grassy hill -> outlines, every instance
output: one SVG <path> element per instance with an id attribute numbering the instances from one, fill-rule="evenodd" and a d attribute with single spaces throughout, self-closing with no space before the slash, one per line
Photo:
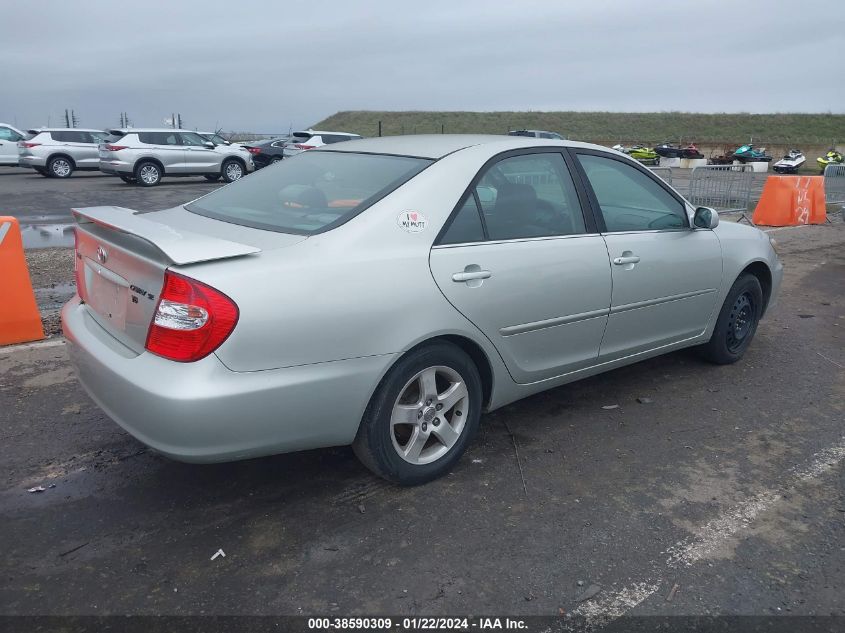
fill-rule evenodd
<path id="1" fill-rule="evenodd" d="M 650 143 L 688 141 L 702 143 L 735 145 L 753 138 L 755 144 L 786 145 L 796 144 L 825 145 L 845 141 L 845 114 L 709 114 L 678 112 L 644 113 L 592 112 L 469 112 L 405 111 L 343 111 L 315 124 L 312 128 L 352 132 L 368 136 L 378 136 L 378 121 L 382 122 L 382 135 L 437 133 L 505 133 L 509 130 L 523 128 L 557 131 L 569 139 L 597 142 Z"/>

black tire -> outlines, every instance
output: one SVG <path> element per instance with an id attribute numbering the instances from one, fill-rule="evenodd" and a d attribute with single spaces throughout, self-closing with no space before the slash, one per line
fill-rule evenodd
<path id="1" fill-rule="evenodd" d="M 52 158 L 48 161 L 47 168 L 50 177 L 63 178 L 68 178 L 73 174 L 74 168 L 73 161 L 66 157 L 62 156 L 57 156 Z"/>
<path id="2" fill-rule="evenodd" d="M 471 358 L 459 348 L 447 342 L 438 342 L 414 350 L 398 361 L 381 382 L 371 398 L 352 446 L 356 455 L 367 468 L 384 479 L 400 485 L 411 486 L 422 484 L 446 474 L 462 456 L 477 430 L 480 421 L 483 395 L 481 379 L 477 368 Z M 452 422 L 440 421 L 437 425 L 432 419 L 427 436 L 439 448 L 434 427 L 440 424 L 458 424 L 462 414 L 464 422 L 457 438 L 444 454 L 429 463 L 417 464 L 404 460 L 395 444 L 396 427 L 390 425 L 394 406 L 415 375 L 431 368 L 445 368 L 457 374 L 462 379 L 467 391 L 466 397 L 448 411 Z M 423 409 L 430 410 L 434 406 L 429 400 L 426 407 L 422 402 L 424 396 L 420 395 L 420 416 Z M 426 417 L 420 417 L 420 430 L 425 430 Z M 413 437 L 407 441 L 409 446 Z"/>
<path id="3" fill-rule="evenodd" d="M 741 359 L 753 339 L 764 308 L 762 288 L 758 279 L 754 275 L 746 273 L 741 275 L 733 284 L 720 311 L 711 339 L 699 349 L 701 353 L 707 360 L 717 364 L 731 364 Z"/>
<path id="4" fill-rule="evenodd" d="M 207 174 L 203 177 L 207 180 L 211 182 L 217 182 L 222 177 L 218 174 Z"/>
<path id="5" fill-rule="evenodd" d="M 222 163 L 221 170 L 221 176 L 226 183 L 230 183 L 235 181 L 247 174 L 243 164 L 238 159 L 227 159 Z"/>
<path id="6" fill-rule="evenodd" d="M 135 166 L 134 176 L 137 184 L 144 187 L 150 187 L 158 185 L 161 181 L 162 175 L 162 169 L 157 163 L 150 161 L 142 161 Z"/>
<path id="7" fill-rule="evenodd" d="M 120 178 L 124 183 L 129 184 L 136 184 L 137 182 L 136 178 L 128 176 L 120 176 Z"/>
<path id="8" fill-rule="evenodd" d="M 271 159 L 271 163 L 275 164 L 276 163 L 280 162 L 283 160 L 283 156 L 277 156 L 279 155 L 275 156 Z"/>
<path id="9" fill-rule="evenodd" d="M 39 174 L 45 177 L 51 177 L 51 175 L 47 170 L 46 168 L 44 168 L 38 167 L 33 169 Z"/>

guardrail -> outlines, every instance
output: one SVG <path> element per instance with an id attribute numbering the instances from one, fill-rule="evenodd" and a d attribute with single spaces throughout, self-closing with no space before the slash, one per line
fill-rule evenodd
<path id="1" fill-rule="evenodd" d="M 753 168 L 749 165 L 712 165 L 692 168 L 687 198 L 693 205 L 710 207 L 723 212 L 746 212 L 750 201 L 753 178 Z"/>
<path id="2" fill-rule="evenodd" d="M 649 167 L 649 169 L 670 185 L 672 184 L 672 169 L 669 167 Z"/>
<path id="3" fill-rule="evenodd" d="M 826 165 L 824 172 L 824 187 L 826 203 L 836 203 L 845 204 L 845 165 Z"/>

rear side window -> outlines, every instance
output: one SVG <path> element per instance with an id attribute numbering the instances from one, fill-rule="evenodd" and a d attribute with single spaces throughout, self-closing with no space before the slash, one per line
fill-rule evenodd
<path id="1" fill-rule="evenodd" d="M 88 133 L 80 131 L 63 130 L 61 131 L 56 131 L 50 132 L 52 139 L 58 142 L 69 143 L 88 143 L 92 142 Z"/>
<path id="2" fill-rule="evenodd" d="M 301 153 L 291 159 L 282 161 L 275 169 L 259 171 L 246 178 L 219 189 L 185 206 L 187 210 L 205 216 L 240 225 L 280 232 L 310 235 L 325 231 L 340 225 L 364 210 L 416 175 L 434 161 L 426 159 L 385 155 L 373 155 L 342 152 L 316 151 Z"/>
<path id="3" fill-rule="evenodd" d="M 452 222 L 440 241 L 441 244 L 453 244 L 479 242 L 484 240 L 484 233 L 479 209 L 476 203 L 474 196 L 470 195 L 467 200 L 457 213 Z"/>
<path id="4" fill-rule="evenodd" d="M 152 145 L 180 145 L 180 140 L 178 134 L 175 132 L 139 132 L 138 135 L 140 142 Z"/>

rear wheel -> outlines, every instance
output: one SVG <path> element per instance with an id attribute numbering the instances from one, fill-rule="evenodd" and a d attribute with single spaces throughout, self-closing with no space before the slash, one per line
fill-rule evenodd
<path id="1" fill-rule="evenodd" d="M 282 156 L 274 156 L 271 161 L 271 163 L 276 163 L 280 162 L 283 158 Z"/>
<path id="2" fill-rule="evenodd" d="M 71 176 L 74 170 L 74 166 L 68 158 L 61 156 L 51 158 L 48 164 L 48 171 L 50 176 L 60 178 L 67 178 Z"/>
<path id="3" fill-rule="evenodd" d="M 135 171 L 135 177 L 139 185 L 147 187 L 155 186 L 159 184 L 162 176 L 161 169 L 156 163 L 147 161 L 137 164 Z"/>
<path id="4" fill-rule="evenodd" d="M 763 295 L 759 280 L 752 274 L 743 274 L 736 281 L 731 288 L 720 311 L 711 339 L 700 348 L 702 355 L 708 360 L 717 364 L 731 364 L 741 359 L 753 339 L 763 308 Z"/>
<path id="5" fill-rule="evenodd" d="M 382 381 L 369 403 L 353 445 L 353 450 L 362 462 L 377 475 L 400 485 L 418 485 L 444 475 L 460 458 L 478 428 L 482 404 L 482 385 L 477 366 L 462 350 L 448 343 L 438 343 L 411 351 L 395 365 Z"/>

